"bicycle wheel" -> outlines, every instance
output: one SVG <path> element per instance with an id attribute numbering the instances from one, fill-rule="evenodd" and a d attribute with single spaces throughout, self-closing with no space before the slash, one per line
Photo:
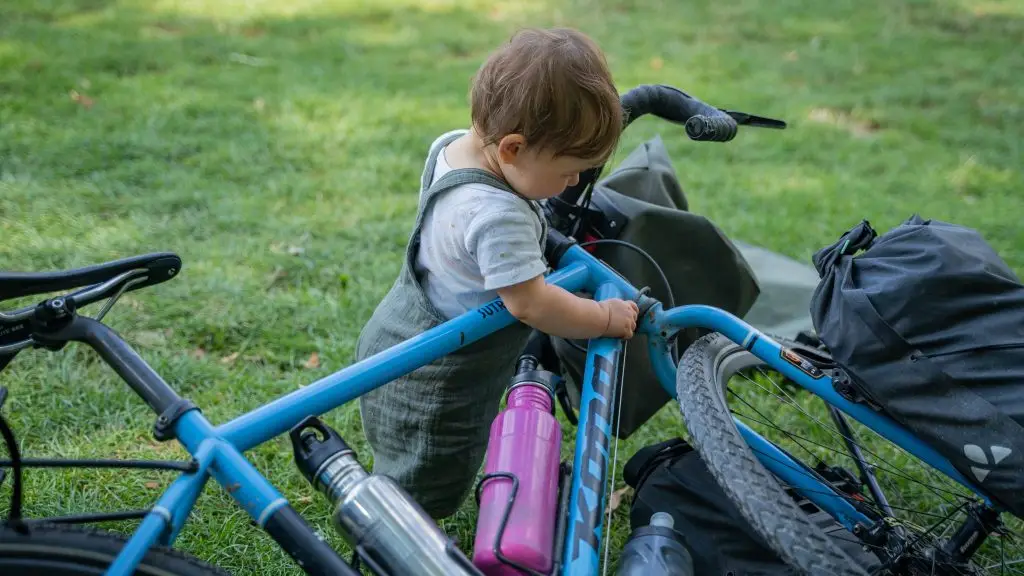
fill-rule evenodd
<path id="1" fill-rule="evenodd" d="M 740 434 L 733 420 L 718 382 L 719 351 L 723 348 L 724 337 L 713 333 L 696 341 L 687 349 L 677 371 L 677 391 L 679 403 L 694 445 L 700 453 L 712 475 L 754 529 L 785 562 L 805 574 L 820 575 L 865 576 L 866 572 L 828 539 L 806 516 L 770 473 L 761 465 Z"/>
<path id="2" fill-rule="evenodd" d="M 800 470 L 831 486 L 833 490 L 888 528 L 891 538 L 880 546 L 845 531 L 843 536 L 868 547 L 884 562 L 881 573 L 903 575 L 1024 574 L 1024 553 L 1014 535 L 1021 527 L 1019 519 L 1007 518 L 1001 534 L 993 534 L 967 564 L 943 561 L 948 540 L 973 513 L 979 498 L 867 428 L 834 414 L 826 403 L 781 376 L 754 355 L 719 334 L 711 334 L 692 345 L 680 363 L 677 379 L 678 398 L 694 443 L 719 483 L 765 540 L 785 561 L 809 574 L 817 570 L 815 553 L 806 551 L 808 541 L 817 547 L 825 537 L 819 528 L 797 516 L 787 486 L 765 469 L 741 436 L 732 418 L 736 418 L 776 445 L 799 463 Z M 827 549 L 822 557 L 833 561 L 837 558 Z"/>
<path id="3" fill-rule="evenodd" d="M 0 573 L 22 576 L 100 576 L 108 568 L 127 541 L 126 537 L 112 532 L 86 527 L 55 524 L 29 524 L 29 534 L 21 534 L 5 523 L 0 525 Z M 204 563 L 193 557 L 173 549 L 153 547 L 147 554 L 134 573 L 141 576 L 230 576 L 227 572 Z"/>

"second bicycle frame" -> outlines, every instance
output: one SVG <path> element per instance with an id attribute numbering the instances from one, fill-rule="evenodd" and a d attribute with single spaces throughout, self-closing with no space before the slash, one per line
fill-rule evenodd
<path id="1" fill-rule="evenodd" d="M 213 476 L 262 528 L 273 513 L 289 503 L 241 454 L 286 432 L 310 415 L 321 415 L 399 377 L 516 322 L 498 299 L 214 428 L 197 410 L 183 413 L 174 430 L 177 438 L 198 462 L 198 472 L 184 474 L 170 485 L 133 535 L 107 574 L 117 576 L 129 574 L 153 544 L 173 544 L 209 475 Z M 590 341 L 583 378 L 561 575 L 566 576 L 592 576 L 598 573 L 609 462 L 612 417 L 624 348 L 622 340 L 602 338 Z M 780 344 L 727 311 L 701 305 L 687 305 L 665 310 L 657 303 L 638 321 L 638 332 L 647 336 L 651 364 L 666 392 L 675 398 L 676 369 L 667 343 L 680 329 L 698 327 L 718 332 L 750 351 L 778 372 L 964 486 L 991 503 L 941 455 L 891 419 L 862 404 L 852 403 L 834 391 L 829 375 L 811 376 L 786 359 Z M 740 422 L 735 422 L 762 465 L 851 530 L 857 523 L 869 528 L 874 521 L 770 442 Z M 569 247 L 547 281 L 571 292 L 587 290 L 599 300 L 610 298 L 637 299 L 640 291 L 612 269 L 578 246 Z"/>

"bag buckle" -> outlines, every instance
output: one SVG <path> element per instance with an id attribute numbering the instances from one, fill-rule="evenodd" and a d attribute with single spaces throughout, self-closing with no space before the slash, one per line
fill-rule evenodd
<path id="1" fill-rule="evenodd" d="M 838 368 L 833 371 L 832 381 L 833 389 L 844 398 L 853 403 L 864 404 L 876 411 L 881 411 L 882 407 L 863 394 L 848 374 L 843 370 Z"/>

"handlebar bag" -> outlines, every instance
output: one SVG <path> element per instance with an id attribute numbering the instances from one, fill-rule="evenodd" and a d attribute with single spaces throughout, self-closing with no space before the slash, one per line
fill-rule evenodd
<path id="1" fill-rule="evenodd" d="M 617 168 L 595 184 L 591 206 L 616 223 L 616 239 L 634 244 L 651 255 L 663 270 L 671 287 L 675 304 L 704 304 L 721 308 L 742 317 L 751 307 L 759 294 L 758 281 L 740 250 L 708 218 L 689 212 L 685 196 L 660 136 L 639 145 Z M 661 385 L 650 364 L 645 335 L 638 335 L 630 341 L 625 368 L 621 412 L 611 429 L 620 438 L 626 438 L 656 413 L 670 398 Z M 652 296 L 665 303 L 667 294 L 662 280 L 648 261 L 629 248 L 613 245 L 596 245 L 594 254 L 638 287 L 650 287 Z M 578 408 L 585 355 L 561 338 L 551 338 L 566 378 L 566 394 L 574 408 Z M 707 331 L 689 328 L 677 336 L 678 354 Z"/>
<path id="2" fill-rule="evenodd" d="M 839 366 L 834 381 L 838 390 L 889 415 L 951 461 L 954 467 L 993 501 L 1021 517 L 1024 510 L 1024 285 L 995 251 L 974 229 L 915 215 L 880 237 L 866 220 L 843 234 L 837 242 L 817 252 L 812 260 L 822 280 L 812 297 L 810 310 L 815 329 Z"/>

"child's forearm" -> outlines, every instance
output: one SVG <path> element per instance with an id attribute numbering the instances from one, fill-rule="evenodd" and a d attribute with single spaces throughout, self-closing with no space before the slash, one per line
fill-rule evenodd
<path id="1" fill-rule="evenodd" d="M 547 334 L 563 338 L 580 339 L 595 338 L 604 335 L 608 329 L 610 316 L 608 310 L 595 301 L 578 297 L 557 286 L 546 283 L 542 277 L 515 287 L 499 291 L 508 310 L 520 321 Z"/>

